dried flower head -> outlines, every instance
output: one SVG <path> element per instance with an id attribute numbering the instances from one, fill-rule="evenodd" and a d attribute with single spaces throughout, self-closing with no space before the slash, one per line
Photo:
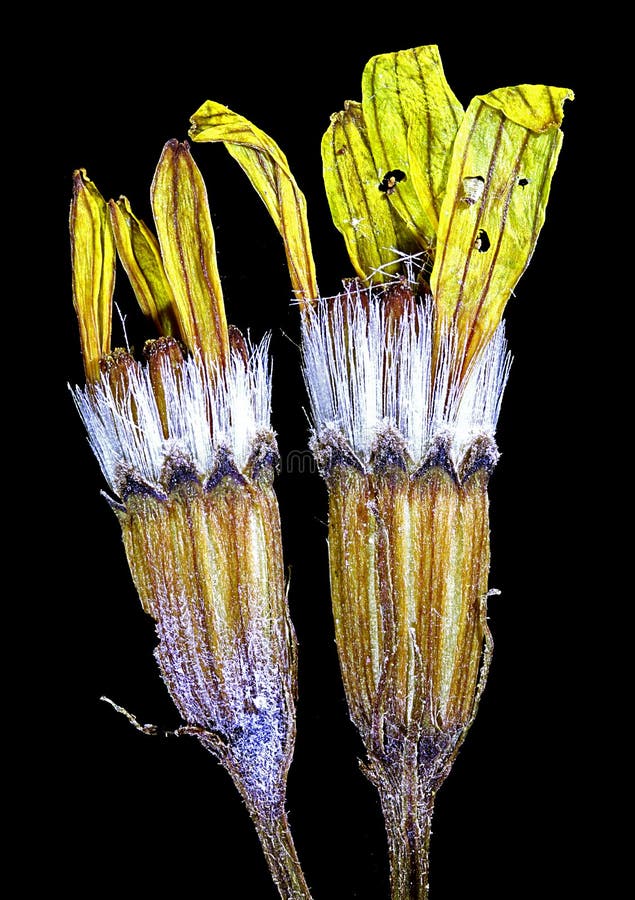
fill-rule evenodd
<path id="1" fill-rule="evenodd" d="M 106 203 L 83 170 L 76 173 L 71 213 L 73 285 L 87 384 L 72 393 L 112 496 L 108 499 L 120 522 L 128 562 L 143 608 L 155 621 L 159 643 L 155 654 L 164 680 L 185 724 L 177 733 L 193 735 L 227 767 L 256 825 L 270 869 L 283 897 L 309 897 L 288 828 L 285 809 L 286 780 L 295 738 L 296 647 L 286 599 L 278 506 L 272 483 L 279 456 L 270 421 L 271 389 L 268 338 L 253 346 L 235 327 L 227 327 L 205 186 L 187 145 L 172 140 L 165 145 L 152 185 L 152 204 L 158 239 L 133 213 L 126 198 Z M 162 336 L 146 343 L 142 362 L 127 349 L 111 349 L 111 316 L 116 249 L 141 307 Z"/>

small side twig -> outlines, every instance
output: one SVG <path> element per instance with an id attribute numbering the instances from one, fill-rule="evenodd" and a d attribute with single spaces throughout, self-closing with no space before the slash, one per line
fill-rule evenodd
<path id="1" fill-rule="evenodd" d="M 191 725 L 185 725 L 173 730 L 160 729 L 157 725 L 147 723 L 145 724 L 140 723 L 137 718 L 123 707 L 117 704 L 109 698 L 101 695 L 100 700 L 109 704 L 116 711 L 125 717 L 136 730 L 146 735 L 164 737 L 179 737 L 184 736 L 205 737 L 216 743 L 220 742 L 218 735 L 199 726 Z"/>

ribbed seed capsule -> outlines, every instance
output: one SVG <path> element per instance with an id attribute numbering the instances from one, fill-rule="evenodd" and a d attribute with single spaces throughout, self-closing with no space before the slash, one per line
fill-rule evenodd
<path id="1" fill-rule="evenodd" d="M 378 758 L 389 752 L 385 742 L 389 735 L 410 735 L 412 739 L 434 741 L 443 733 L 451 744 L 469 724 L 474 710 L 486 628 L 484 616 L 489 560 L 487 470 L 481 466 L 461 484 L 446 468 L 434 465 L 411 475 L 398 466 L 374 468 L 368 474 L 342 463 L 326 478 L 329 491 L 329 551 L 334 618 L 342 672 L 353 719 Z"/>
<path id="2" fill-rule="evenodd" d="M 165 473 L 166 491 L 164 497 L 132 490 L 118 514 L 130 568 L 144 609 L 155 619 L 160 642 L 156 654 L 167 687 L 185 722 L 202 727 L 201 742 L 222 757 L 234 775 L 260 793 L 263 806 L 280 815 L 294 734 L 294 639 L 286 605 L 278 509 L 272 486 L 272 465 L 259 466 L 256 478 L 239 473 L 225 457 L 204 485 L 194 468 L 182 459 L 172 459 Z"/>

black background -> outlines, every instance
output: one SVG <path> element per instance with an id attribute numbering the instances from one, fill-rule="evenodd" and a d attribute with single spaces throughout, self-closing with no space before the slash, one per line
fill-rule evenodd
<path id="1" fill-rule="evenodd" d="M 341 238 L 331 223 L 321 179 L 320 138 L 344 99 L 359 99 L 362 67 L 373 54 L 438 42 L 448 82 L 465 107 L 472 96 L 508 84 L 535 82 L 571 87 L 578 98 L 565 106 L 564 144 L 538 249 L 507 310 L 508 334 L 515 359 L 497 434 L 502 457 L 491 483 L 492 585 L 503 592 L 489 602 L 496 653 L 480 711 L 450 777 L 438 796 L 432 847 L 431 898 L 511 898 L 534 884 L 537 896 L 560 895 L 578 864 L 562 840 L 585 814 L 580 803 L 578 757 L 588 744 L 581 712 L 592 675 L 584 599 L 571 581 L 582 556 L 583 509 L 577 504 L 575 439 L 581 434 L 589 373 L 575 351 L 590 340 L 584 261 L 597 253 L 581 210 L 586 142 L 583 45 L 566 26 L 506 19 L 493 34 L 482 11 L 438 26 L 406 7 L 345 16 L 343 10 L 217 14 L 173 6 L 133 26 L 121 10 L 88 23 L 80 10 L 44 48 L 25 42 L 23 67 L 36 75 L 22 107 L 22 141 L 36 152 L 32 170 L 20 176 L 36 188 L 26 233 L 32 254 L 22 275 L 40 299 L 19 304 L 29 352 L 37 361 L 38 416 L 31 467 L 40 519 L 22 540 L 42 562 L 21 570 L 30 595 L 28 635 L 36 634 L 43 667 L 22 711 L 36 753 L 18 831 L 40 862 L 24 872 L 26 887 L 41 883 L 75 897 L 130 890 L 140 896 L 197 895 L 213 898 L 276 898 L 251 825 L 227 774 L 194 740 L 149 738 L 138 733 L 98 697 L 104 693 L 145 721 L 171 728 L 180 724 L 151 656 L 155 642 L 152 622 L 142 612 L 127 570 L 118 525 L 99 492 L 104 485 L 65 387 L 83 378 L 71 293 L 67 223 L 72 171 L 81 165 L 106 197 L 128 196 L 136 213 L 150 223 L 149 185 L 165 140 L 186 137 L 189 117 L 206 98 L 218 100 L 251 120 L 278 141 L 307 200 L 320 289 L 329 295 L 351 271 Z M 362 748 L 348 717 L 340 681 L 330 613 L 326 545 L 326 491 L 317 474 L 284 471 L 277 480 L 292 614 L 300 643 L 298 738 L 289 780 L 288 805 L 297 848 L 315 898 L 386 898 L 389 885 L 382 819 L 374 790 L 357 770 Z M 193 154 L 207 182 L 229 320 L 258 338 L 271 329 L 274 362 L 273 419 L 283 455 L 307 448 L 306 399 L 299 371 L 297 310 L 292 307 L 281 239 L 242 172 L 220 146 L 194 145 Z M 120 270 L 115 299 L 126 313 L 129 336 L 137 348 L 150 335 Z"/>

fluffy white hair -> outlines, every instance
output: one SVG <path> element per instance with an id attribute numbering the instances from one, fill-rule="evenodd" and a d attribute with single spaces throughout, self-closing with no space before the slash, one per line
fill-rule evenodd
<path id="1" fill-rule="evenodd" d="M 433 367 L 433 309 L 429 303 L 418 301 L 399 318 L 390 317 L 380 288 L 364 294 L 355 286 L 347 289 L 343 302 L 337 298 L 322 299 L 308 309 L 303 325 L 303 366 L 316 436 L 334 433 L 344 439 L 361 462 L 367 464 L 380 434 L 395 428 L 404 439 L 408 453 L 415 462 L 422 460 L 435 438 L 442 435 L 448 438 L 453 461 L 456 465 L 474 438 L 483 435 L 493 439 L 511 363 L 502 323 L 480 355 L 461 379 L 456 375 L 455 356 L 456 335 L 450 332 L 444 340 L 435 371 Z"/>
<path id="2" fill-rule="evenodd" d="M 229 452 L 239 470 L 245 467 L 258 436 L 270 431 L 271 393 L 271 370 L 268 357 L 270 335 L 256 345 L 248 344 L 248 358 L 246 364 L 238 351 L 232 351 L 226 368 L 209 373 L 197 355 L 190 356 L 175 370 L 167 359 L 161 360 L 161 378 L 164 388 L 168 433 L 165 437 L 148 366 L 135 364 L 128 369 L 125 386 L 114 391 L 106 374 L 95 384 L 70 389 L 87 431 L 89 442 L 111 489 L 119 494 L 122 470 L 131 472 L 149 484 L 158 487 L 168 457 L 181 456 L 191 461 L 201 475 L 210 474 L 220 448 Z"/>

